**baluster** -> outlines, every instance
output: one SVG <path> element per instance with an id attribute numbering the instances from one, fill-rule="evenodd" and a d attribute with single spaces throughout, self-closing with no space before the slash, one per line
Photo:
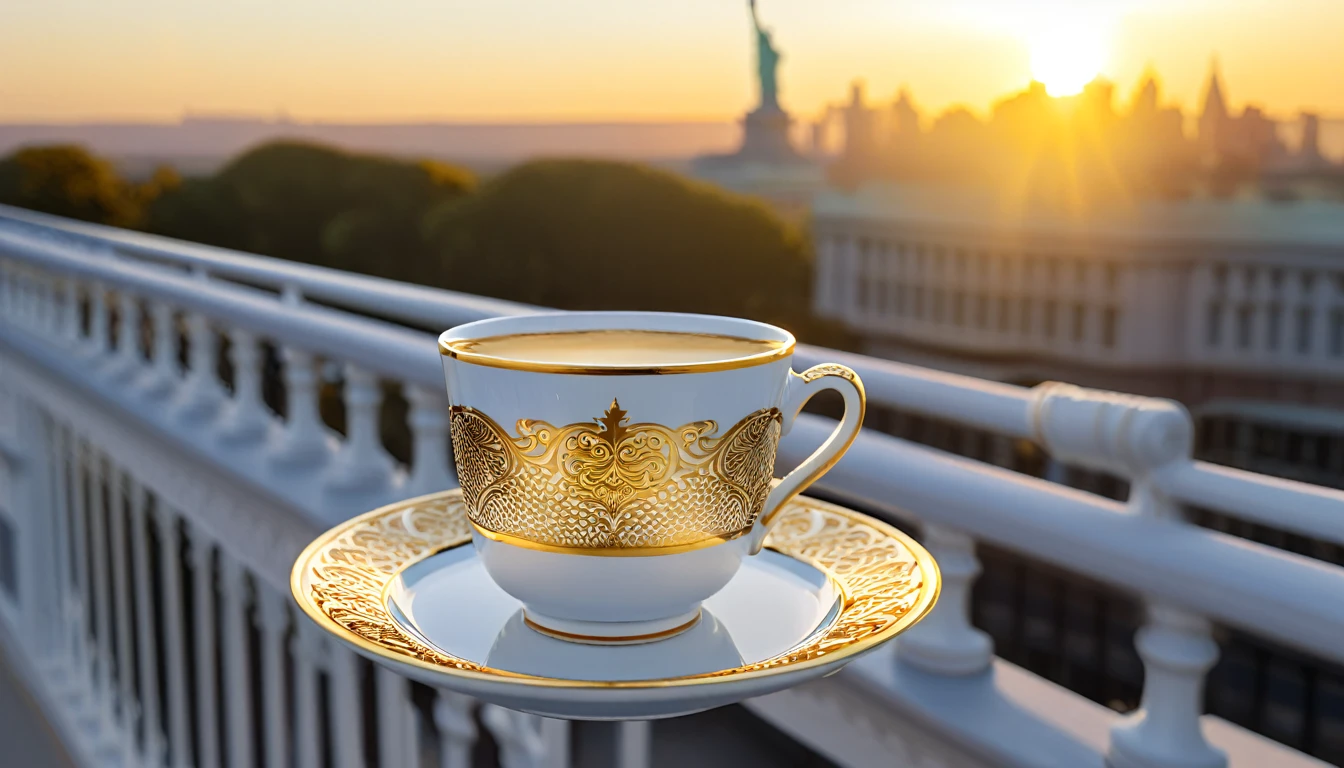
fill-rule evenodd
<path id="1" fill-rule="evenodd" d="M 1310 362 L 1323 366 L 1329 358 L 1331 342 L 1331 325 L 1334 313 L 1334 287 L 1331 274 L 1323 271 L 1316 273 L 1310 296 L 1312 308 L 1312 327 L 1310 341 Z"/>
<path id="2" fill-rule="evenodd" d="M 172 306 L 160 301 L 151 301 L 150 308 L 153 337 L 150 366 L 142 375 L 137 385 L 147 397 L 156 399 L 165 397 L 174 391 L 181 382 L 177 356 L 177 335 Z"/>
<path id="3" fill-rule="evenodd" d="M 550 723 L 565 725 L 564 721 L 556 721 L 503 708 L 496 705 L 486 704 L 481 707 L 481 720 L 490 731 L 499 747 L 501 768 L 563 768 L 567 763 L 567 754 L 557 754 L 556 749 L 563 746 L 567 753 L 567 731 L 563 732 Z"/>
<path id="4" fill-rule="evenodd" d="M 219 555 L 221 576 L 222 614 L 220 630 L 223 652 L 223 673 L 227 738 L 227 755 L 229 768 L 247 768 L 255 764 L 255 751 L 253 742 L 252 701 L 252 679 L 249 649 L 251 620 L 248 597 L 248 581 L 245 569 L 232 557 L 222 550 Z"/>
<path id="5" fill-rule="evenodd" d="M 1130 479 L 1130 514 L 1174 521 L 1182 518 L 1180 505 L 1160 490 L 1154 479 L 1160 470 L 1190 461 L 1194 432 L 1193 421 L 1183 407 L 1173 402 L 1091 390 L 1055 383 L 1037 386 L 1034 419 L 1038 441 L 1062 461 L 1117 474 Z M 1146 672 L 1141 709 L 1112 727 L 1107 762 L 1113 768 L 1225 768 L 1227 756 L 1206 742 L 1200 727 L 1204 675 L 1218 657 L 1208 621 L 1148 596 L 1149 623 L 1138 634 L 1137 645 Z"/>
<path id="6" fill-rule="evenodd" d="M 159 500 L 154 507 L 154 515 L 158 530 L 161 586 L 162 592 L 160 607 L 162 612 L 167 696 L 167 741 L 170 763 L 173 768 L 188 768 L 191 764 L 191 750 L 187 692 L 188 675 L 183 620 L 184 607 L 181 583 L 181 553 L 175 514 Z"/>
<path id="7" fill-rule="evenodd" d="M 52 513 L 55 544 L 53 555 L 57 596 L 56 609 L 60 632 L 56 642 L 61 663 L 55 671 L 66 683 L 79 685 L 77 674 L 80 669 L 76 626 L 72 620 L 74 605 L 73 594 L 75 587 L 71 579 L 70 549 L 73 535 L 71 529 L 72 503 L 71 496 L 72 482 L 69 459 L 70 439 L 68 428 L 60 424 L 53 424 L 50 449 L 54 478 L 53 509 Z"/>
<path id="8" fill-rule="evenodd" d="M 12 319 L 13 309 L 13 301 L 11 292 L 13 281 L 13 264 L 10 260 L 0 259 L 0 318 Z"/>
<path id="9" fill-rule="evenodd" d="M 924 545 L 938 562 L 942 577 L 942 590 L 938 604 L 926 618 L 898 641 L 897 656 L 899 660 L 926 671 L 947 675 L 971 675 L 984 671 L 990 666 L 993 656 L 993 642 L 986 633 L 972 626 L 970 619 L 970 596 L 973 583 L 980 570 L 973 540 L 966 534 L 937 525 L 926 525 Z"/>
<path id="10" fill-rule="evenodd" d="M 322 752 L 317 700 L 319 677 L 316 661 L 325 651 L 325 639 L 309 621 L 299 621 L 293 637 L 295 704 L 295 742 L 298 768 L 319 768 L 322 764 Z"/>
<path id="11" fill-rule="evenodd" d="M 155 766 L 163 766 L 166 746 L 162 732 L 157 668 L 158 660 L 153 597 L 150 582 L 150 558 L 146 512 L 150 494 L 143 484 L 137 484 L 131 504 L 133 574 L 135 582 L 138 661 L 142 726 L 144 735 L 143 751 L 146 763 Z"/>
<path id="12" fill-rule="evenodd" d="M 381 665 L 375 665 L 374 676 L 376 693 L 378 745 L 378 765 L 383 766 L 399 766 L 416 764 L 415 733 L 415 717 L 410 701 L 409 680 Z"/>
<path id="13" fill-rule="evenodd" d="M 215 628 L 215 603 L 213 544 L 200 528 L 188 527 L 188 548 L 193 570 L 193 599 L 194 609 L 193 632 L 195 643 L 196 672 L 193 680 L 196 694 L 197 736 L 196 764 L 198 768 L 219 768 L 220 745 L 218 732 Z"/>
<path id="14" fill-rule="evenodd" d="M 266 437 L 270 424 L 270 414 L 263 400 L 261 390 L 260 349 L 255 336 L 249 332 L 235 329 L 231 334 L 231 356 L 234 372 L 234 394 L 219 428 L 219 438 L 225 444 L 235 446 L 257 443 Z"/>
<path id="15" fill-rule="evenodd" d="M 208 319 L 200 313 L 192 312 L 187 316 L 187 331 L 189 343 L 189 368 L 183 381 L 183 385 L 174 407 L 174 414 L 180 421 L 200 423 L 214 417 L 225 399 L 223 388 L 217 374 L 217 339 Z"/>
<path id="16" fill-rule="evenodd" d="M 433 709 L 433 718 L 438 734 L 440 768 L 468 768 L 472 765 L 471 754 L 478 736 L 476 723 L 473 715 L 477 703 L 468 696 L 441 688 L 436 693 Z"/>
<path id="17" fill-rule="evenodd" d="M 63 302 L 62 306 L 60 336 L 69 348 L 78 348 L 82 342 L 79 288 L 77 281 L 71 277 L 63 279 Z"/>
<path id="18" fill-rule="evenodd" d="M 340 646 L 330 647 L 326 655 L 331 695 L 327 698 L 330 706 L 332 763 L 338 768 L 360 768 L 365 763 L 363 716 L 363 697 L 361 692 L 359 658 L 352 652 Z"/>
<path id="19" fill-rule="evenodd" d="M 128 379 L 137 373 L 141 365 L 142 359 L 140 354 L 138 337 L 139 325 L 139 306 L 134 296 L 128 291 L 122 289 L 118 291 L 119 319 L 117 333 L 117 347 L 108 365 L 107 374 L 112 380 L 123 380 Z"/>
<path id="20" fill-rule="evenodd" d="M 316 365 L 313 356 L 299 349 L 286 348 L 284 352 L 285 362 L 283 378 L 285 383 L 287 407 L 286 422 L 281 440 L 269 457 L 276 466 L 284 469 L 311 468 L 326 463 L 331 453 L 331 444 L 318 410 Z"/>
<path id="21" fill-rule="evenodd" d="M 91 471 L 87 457 L 87 448 L 83 441 L 73 434 L 67 439 L 73 462 L 72 473 L 72 485 L 73 505 L 71 510 L 72 530 L 74 540 L 73 565 L 75 585 L 70 617 L 74 625 L 75 653 L 78 660 L 79 679 L 87 684 L 94 683 L 95 664 L 91 650 L 92 640 L 90 633 L 92 626 L 92 582 L 89 568 L 90 558 L 89 528 L 90 506 L 89 476 Z"/>
<path id="22" fill-rule="evenodd" d="M 125 473 L 109 462 L 109 484 L 111 497 L 107 506 L 111 533 L 111 560 L 115 607 L 114 611 L 116 639 L 116 673 L 125 765 L 134 765 L 136 761 L 136 723 L 138 715 L 134 689 L 132 651 L 133 645 L 131 623 L 134 610 L 130 602 L 129 569 L 126 559 L 127 545 L 125 507 L 129 494 L 133 492 L 132 485 Z"/>
<path id="23" fill-rule="evenodd" d="M 288 741 L 290 723 L 285 668 L 286 661 L 285 644 L 290 622 L 287 597 L 269 588 L 259 587 L 257 591 L 260 617 L 262 674 L 263 682 L 263 719 L 265 735 L 265 764 L 267 768 L 284 768 L 291 763 Z M 400 762 L 383 762 L 383 766 L 398 766 Z"/>
<path id="24" fill-rule="evenodd" d="M 345 365 L 346 441 L 328 469 L 324 484 L 330 489 L 345 493 L 359 492 L 372 494 L 386 491 L 392 483 L 395 462 L 381 443 L 378 419 L 382 395 L 377 376 L 352 364 Z"/>
<path id="25" fill-rule="evenodd" d="M 98 699 L 100 724 L 104 734 L 114 732 L 115 692 L 113 686 L 112 667 L 113 663 L 111 618 L 112 604 L 109 587 L 108 546 L 105 528 L 106 511 L 102 457 L 90 447 L 90 522 L 92 558 L 91 584 L 95 611 L 96 648 L 95 653 L 96 680 L 95 691 Z"/>
<path id="26" fill-rule="evenodd" d="M 429 389 L 416 385 L 408 385 L 406 391 L 410 406 L 408 421 L 413 437 L 412 459 L 413 463 L 410 476 L 405 489 L 405 496 L 413 497 L 440 491 L 456 486 L 457 482 L 447 450 L 448 422 L 447 415 L 448 400 L 440 389 Z"/>
<path id="27" fill-rule="evenodd" d="M 47 336 L 52 335 L 55 330 L 57 316 L 54 298 L 53 281 L 47 274 L 38 275 L 36 286 L 36 328 L 40 335 Z"/>
<path id="28" fill-rule="evenodd" d="M 625 721 L 617 724 L 617 739 L 615 764 L 620 768 L 650 768 L 652 761 L 652 724 L 648 721 Z"/>
<path id="29" fill-rule="evenodd" d="M 89 333 L 85 343 L 84 351 L 86 356 L 93 357 L 101 357 L 106 354 L 108 345 L 108 313 L 106 303 L 106 289 L 101 283 L 95 282 L 90 286 L 88 299 L 89 313 Z"/>

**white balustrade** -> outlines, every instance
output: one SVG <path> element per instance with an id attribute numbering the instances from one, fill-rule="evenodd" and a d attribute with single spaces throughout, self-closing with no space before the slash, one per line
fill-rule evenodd
<path id="1" fill-rule="evenodd" d="M 293 552 L 332 520 L 327 493 L 414 496 L 452 485 L 445 396 L 432 336 L 324 307 L 322 303 L 375 310 L 436 330 L 467 319 L 532 309 L 80 225 L 79 235 L 60 241 L 10 229 L 8 209 L 0 211 L 0 369 L 27 406 L 45 412 L 52 442 L 35 460 L 49 464 L 50 493 L 33 497 L 54 511 L 24 536 L 50 537 L 58 621 L 33 624 L 60 658 L 68 657 L 71 701 L 92 754 L 174 768 L 250 765 L 359 765 L 373 752 L 382 765 L 413 764 L 434 743 L 443 768 L 470 765 L 478 711 L 507 765 L 561 767 L 569 760 L 569 726 L 436 691 L 429 729 L 418 729 L 411 684 L 379 666 L 365 687 L 365 663 L 293 614 L 284 588 Z M 926 723 L 931 744 L 957 730 L 957 712 L 981 712 L 967 742 L 946 742 L 947 755 L 974 753 L 994 764 L 1028 764 L 1014 736 L 1047 739 L 1083 721 L 1105 740 L 1067 745 L 1090 755 L 1076 764 L 1120 768 L 1215 768 L 1250 757 L 1227 746 L 1267 743 L 1201 713 L 1203 678 L 1217 656 L 1210 626 L 1232 626 L 1334 661 L 1343 661 L 1344 610 L 1330 597 L 1344 591 L 1341 570 L 1190 526 L 1180 518 L 1181 504 L 1197 505 L 1328 541 L 1344 541 L 1344 494 L 1190 461 L 1188 416 L 1172 403 L 1051 385 L 1034 390 L 800 346 L 798 366 L 837 359 L 861 372 L 873 403 L 989 432 L 1000 454 L 1021 438 L 1041 443 L 1061 472 L 1076 466 L 1106 471 L 1130 481 L 1131 498 L 1123 505 L 869 432 L 823 481 L 822 489 L 921 526 L 945 578 L 940 606 L 890 653 L 863 658 L 831 681 L 877 691 L 859 719 Z M 1136 641 L 1145 670 L 1142 708 L 1124 719 L 1055 689 L 1055 712 L 1014 696 L 1030 675 L 992 657 L 992 643 L 970 623 L 967 601 L 977 573 L 976 542 L 1002 547 L 1143 596 L 1148 618 Z M 1029 270 L 988 256 L 995 278 L 975 274 L 986 255 L 974 247 L 875 240 L 861 258 L 856 241 L 827 246 L 830 262 L 878 280 L 862 311 L 955 339 L 956 304 L 977 339 L 1019 335 L 1024 311 L 1030 323 L 1021 343 L 1038 345 L 1052 301 L 1056 339 L 1096 352 L 1102 273 L 1088 266 L 1080 284 L 1063 256 L 1054 282 L 1037 254 Z M 1293 270 L 1277 288 L 1264 273 L 1245 285 L 1208 289 L 1235 319 L 1231 290 L 1251 307 L 1248 343 L 1257 350 L 1277 343 L 1267 306 L 1284 304 L 1277 344 L 1286 349 L 1294 339 Z M 408 400 L 413 460 L 405 479 L 380 442 L 381 382 L 400 386 Z M 318 414 L 317 360 L 344 370 L 347 437 L 339 442 Z M 285 419 L 279 424 L 261 400 L 259 343 L 263 337 L 284 351 Z M 621 724 L 616 759 L 627 768 L 647 765 L 653 725 Z M 108 362 L 104 370 L 137 369 L 136 387 L 106 377 L 89 382 L 59 346 L 71 343 Z M 804 416 L 783 444 L 781 465 L 811 450 L 832 425 Z M 1321 305 L 1338 299 L 1320 275 L 1300 300 L 1309 309 L 1309 341 L 1321 344 Z M 234 391 L 226 397 L 216 369 L 216 332 L 231 339 Z M 147 366 L 138 350 L 139 307 L 149 312 L 154 338 Z M 178 365 L 176 311 L 184 315 L 191 357 L 183 375 Z M 117 350 L 109 356 L 106 297 L 118 297 Z M 260 665 L 260 711 L 252 711 L 251 669 Z M 854 281 L 830 282 L 835 297 L 857 297 Z M 1072 340 L 1077 302 L 1084 304 L 1083 343 Z M 184 584 L 180 526 L 188 546 L 191 582 Z M 1231 318 L 1222 343 L 1236 345 L 1240 321 Z M 88 242 L 112 243 L 120 258 L 89 250 Z M 376 701 L 376 729 L 366 728 L 364 705 Z M 801 734 L 824 716 L 784 724 Z M 1306 765 L 1285 749 L 1287 757 L 1257 764 Z M 254 616 L 259 636 L 255 661 L 248 628 Z M 281 296 L 226 281 L 232 279 L 281 291 Z M 198 473 L 201 466 L 219 470 L 217 484 Z M 933 321 L 936 292 L 941 292 L 941 324 Z M 170 401 L 174 418 L 158 416 Z"/>

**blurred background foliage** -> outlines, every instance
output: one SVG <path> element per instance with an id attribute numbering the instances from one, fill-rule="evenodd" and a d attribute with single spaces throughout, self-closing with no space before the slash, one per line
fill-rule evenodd
<path id="1" fill-rule="evenodd" d="M 749 317 L 783 325 L 809 342 L 846 347 L 842 332 L 810 315 L 811 249 L 802 227 L 777 215 L 762 203 L 639 164 L 588 160 L 540 160 L 524 163 L 480 184 L 472 172 L 445 163 L 351 153 L 310 143 L 274 142 L 246 151 L 212 175 L 182 178 L 166 167 L 138 185 L 124 180 L 111 163 L 75 146 L 28 147 L 0 160 L 0 203 L 268 256 L 403 281 L 565 309 L 633 309 L 700 312 Z"/>

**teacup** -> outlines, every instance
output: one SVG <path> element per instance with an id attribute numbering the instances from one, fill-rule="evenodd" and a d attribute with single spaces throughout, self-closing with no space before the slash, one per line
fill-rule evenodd
<path id="1" fill-rule="evenodd" d="M 745 557 L 758 553 L 782 506 L 836 463 L 859 432 L 866 404 L 862 383 L 853 371 L 839 364 L 819 365 L 799 374 L 790 369 L 795 340 L 787 331 L 759 322 L 715 316 L 638 312 L 576 312 L 504 317 L 470 323 L 445 332 L 439 338 L 450 404 L 450 428 L 456 466 L 481 562 L 496 584 L 521 602 L 530 627 L 561 639 L 593 643 L 645 642 L 675 635 L 698 622 L 701 602 L 727 585 Z M 772 479 L 778 441 L 813 394 L 830 389 L 843 395 L 845 415 L 827 442 L 778 483 Z"/>

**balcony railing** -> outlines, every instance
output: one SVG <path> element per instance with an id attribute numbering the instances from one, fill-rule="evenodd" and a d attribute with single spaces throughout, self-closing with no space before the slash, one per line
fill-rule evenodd
<path id="1" fill-rule="evenodd" d="M 504 765 L 565 766 L 575 758 L 569 726 L 418 687 L 321 638 L 293 613 L 286 591 L 291 559 L 318 530 L 367 508 L 453 485 L 441 374 L 431 330 L 528 307 L 6 210 L 0 210 L 0 527 L 15 577 L 0 580 L 0 640 L 29 673 L 38 701 L 76 757 L 87 764 L 171 766 L 466 766 L 486 733 Z M 830 679 L 747 703 L 753 711 L 817 752 L 842 765 L 1109 766 L 1117 768 L 1320 765 L 1301 754 L 1202 712 L 1204 676 L 1218 656 L 1211 626 L 1228 625 L 1333 663 L 1344 662 L 1344 569 L 1188 524 L 1181 511 L 1188 505 L 1344 544 L 1344 493 L 1192 461 L 1191 418 L 1175 403 L 1051 384 L 1028 389 L 827 350 L 800 348 L 802 363 L 838 359 L 861 372 L 873 403 L 1037 443 L 1064 464 L 1106 471 L 1130 482 L 1128 501 L 1113 501 L 872 432 L 865 433 L 820 488 L 915 530 L 942 565 L 946 585 L 936 612 L 894 647 L 865 658 Z M 977 540 L 1116 587 L 1144 601 L 1148 619 L 1136 639 L 1145 674 L 1141 710 L 1122 716 L 994 657 L 992 643 L 969 619 L 969 593 L 979 571 Z M 614 753 L 620 766 L 650 765 L 649 724 L 623 725 Z M 782 471 L 830 431 L 822 417 L 807 416 L 783 443 Z"/>

